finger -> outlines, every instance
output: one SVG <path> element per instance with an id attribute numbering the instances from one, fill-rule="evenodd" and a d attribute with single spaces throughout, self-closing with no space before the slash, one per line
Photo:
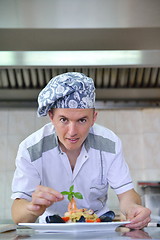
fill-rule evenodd
<path id="1" fill-rule="evenodd" d="M 39 200 L 40 202 L 40 200 L 42 201 L 43 199 L 47 201 L 46 202 L 48 201 L 54 203 L 52 202 L 56 202 L 58 200 L 55 195 L 51 194 L 47 192 L 43 192 L 39 191 L 38 192 L 34 192 L 32 195 L 32 202 L 35 204 L 40 204 Z M 42 204 L 43 206 L 43 203 Z"/>
<path id="2" fill-rule="evenodd" d="M 37 198 L 38 199 L 40 198 L 45 199 L 52 202 L 52 203 L 63 200 L 64 198 L 64 196 L 58 192 L 51 188 L 42 186 L 38 186 L 35 191 L 32 195 L 32 202 L 35 204 L 39 204 L 39 202 L 37 202 Z M 47 205 L 49 204 L 50 206 L 50 203 L 46 203 Z"/>
<path id="3" fill-rule="evenodd" d="M 40 185 L 38 187 L 37 185 L 36 192 L 41 191 L 39 192 L 44 192 L 52 194 L 58 199 L 63 199 L 64 197 L 61 193 L 51 188 Z"/>
<path id="4" fill-rule="evenodd" d="M 46 206 L 41 206 L 43 205 L 39 206 L 41 205 L 36 205 L 31 202 L 31 204 L 30 202 L 27 206 L 27 209 L 32 212 L 32 214 L 38 217 L 43 214 L 46 209 Z"/>
<path id="5" fill-rule="evenodd" d="M 145 222 L 150 221 L 150 215 L 142 213 L 136 216 L 132 219 L 131 218 L 131 223 L 134 224 L 135 223 L 142 222 L 147 221 Z"/>
<path id="6" fill-rule="evenodd" d="M 131 222 L 131 223 L 124 225 L 127 227 L 133 229 L 141 229 L 147 226 L 150 221 L 150 217 L 147 217 L 145 220 L 136 222 L 134 223 Z"/>
<path id="7" fill-rule="evenodd" d="M 42 193 L 40 193 L 37 195 L 35 197 L 33 193 L 32 200 L 32 204 L 37 205 L 46 205 L 44 206 L 48 207 L 55 202 L 56 202 L 56 199 L 51 196 L 47 196 L 49 195 Z"/>
<path id="8" fill-rule="evenodd" d="M 33 204 L 29 204 L 27 207 L 28 210 L 33 211 L 37 211 L 41 208 L 39 207 L 41 206 Z"/>
<path id="9" fill-rule="evenodd" d="M 129 219 L 132 223 L 141 222 L 149 217 L 150 218 L 151 211 L 149 209 L 141 207 L 140 211 L 135 212 L 133 211 L 132 213 L 132 211 L 128 214 L 127 219 Z"/>
<path id="10" fill-rule="evenodd" d="M 139 222 L 140 222 L 144 219 L 139 215 L 135 216 L 130 216 L 127 218 L 130 222 L 131 221 L 132 224 Z"/>

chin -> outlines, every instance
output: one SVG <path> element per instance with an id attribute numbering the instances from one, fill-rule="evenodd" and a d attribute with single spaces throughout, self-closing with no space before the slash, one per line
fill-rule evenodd
<path id="1" fill-rule="evenodd" d="M 74 145 L 66 146 L 65 147 L 66 149 L 72 151 L 72 150 L 76 150 L 80 149 L 80 146 L 79 145 L 77 146 L 73 144 Z"/>

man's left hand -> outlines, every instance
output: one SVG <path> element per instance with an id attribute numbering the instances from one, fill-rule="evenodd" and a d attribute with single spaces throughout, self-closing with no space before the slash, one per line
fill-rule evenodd
<path id="1" fill-rule="evenodd" d="M 135 204 L 134 207 L 131 208 L 128 212 L 126 216 L 127 220 L 131 221 L 131 223 L 125 225 L 125 226 L 130 228 L 133 229 L 141 229 L 147 226 L 151 219 L 150 217 L 151 211 L 149 209 L 137 204 Z"/>

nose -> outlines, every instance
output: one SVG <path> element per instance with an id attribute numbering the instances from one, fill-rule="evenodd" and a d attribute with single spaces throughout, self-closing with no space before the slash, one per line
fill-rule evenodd
<path id="1" fill-rule="evenodd" d="M 77 128 L 75 123 L 70 123 L 68 127 L 68 132 L 70 137 L 72 137 L 76 135 L 77 135 Z"/>

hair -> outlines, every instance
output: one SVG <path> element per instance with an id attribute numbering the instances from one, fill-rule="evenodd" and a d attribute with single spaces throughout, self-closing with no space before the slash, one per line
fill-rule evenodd
<path id="1" fill-rule="evenodd" d="M 54 114 L 54 110 L 58 108 L 52 108 L 47 112 L 51 112 L 52 116 Z M 89 109 L 93 109 L 93 115 L 95 112 L 95 108 L 87 108 Z M 67 108 L 70 109 L 72 108 Z M 65 109 L 67 109 L 66 107 Z M 76 111 L 76 108 L 75 109 Z"/>

